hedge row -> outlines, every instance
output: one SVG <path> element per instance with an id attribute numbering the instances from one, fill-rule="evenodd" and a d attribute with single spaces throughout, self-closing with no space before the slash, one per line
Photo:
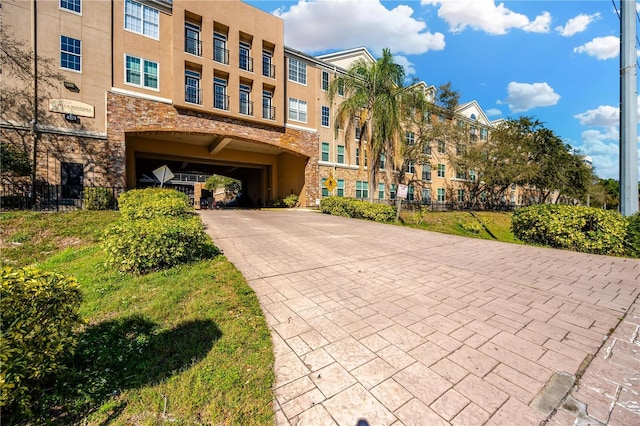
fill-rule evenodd
<path id="1" fill-rule="evenodd" d="M 1 320 L 0 341 L 0 406 L 9 419 L 14 416 L 27 415 L 31 404 L 32 391 L 40 386 L 40 381 L 61 369 L 61 360 L 74 349 L 76 339 L 72 329 L 83 322 L 78 312 L 82 298 L 79 286 L 75 278 L 67 277 L 56 273 L 44 272 L 32 267 L 19 268 L 5 267 L 1 269 L 0 292 L 0 316 Z"/>
<path id="2" fill-rule="evenodd" d="M 209 239 L 200 220 L 185 194 L 173 190 L 152 188 L 148 189 L 127 191 L 120 196 L 119 204 L 122 215 L 106 232 L 103 245 L 107 255 L 107 265 L 123 272 L 141 274 L 170 267 L 191 261 L 214 257 L 220 252 Z"/>
<path id="3" fill-rule="evenodd" d="M 583 252 L 610 255 L 620 255 L 629 254 L 628 245 L 634 235 L 627 236 L 629 222 L 617 212 L 582 206 L 550 205 L 535 205 L 516 210 L 512 217 L 512 230 L 516 238 L 528 243 L 544 245 L 546 246 Z"/>
<path id="4" fill-rule="evenodd" d="M 339 216 L 372 220 L 380 222 L 390 222 L 395 220 L 395 210 L 392 206 L 381 204 L 374 204 L 361 200 L 333 196 L 321 199 L 320 210 L 324 213 Z"/>

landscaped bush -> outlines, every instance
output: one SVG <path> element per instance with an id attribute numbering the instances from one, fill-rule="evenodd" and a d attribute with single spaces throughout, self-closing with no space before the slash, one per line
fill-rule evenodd
<path id="1" fill-rule="evenodd" d="M 580 206 L 550 205 L 535 205 L 516 210 L 512 217 L 512 230 L 516 238 L 528 243 L 539 244 L 552 247 L 591 253 L 614 255 L 624 254 L 624 243 L 626 234 L 627 222 L 619 213 L 595 208 Z"/>
<path id="2" fill-rule="evenodd" d="M 640 258 L 640 212 L 636 212 L 635 214 L 627 218 L 628 224 L 627 229 L 627 233 L 625 241 L 625 249 L 628 256 L 636 258 Z"/>
<path id="3" fill-rule="evenodd" d="M 148 219 L 131 219 L 123 218 L 107 230 L 104 245 L 107 255 L 107 265 L 123 272 L 128 272 L 139 274 L 170 267 L 183 263 L 213 257 L 219 252 L 206 234 L 199 217 L 186 215 L 182 217 L 156 217 Z"/>
<path id="4" fill-rule="evenodd" d="M 77 281 L 73 278 L 54 273 L 41 271 L 32 267 L 22 268 L 5 267 L 1 269 L 0 292 L 0 316 L 1 320 L 0 341 L 0 407 L 3 407 L 3 420 L 10 422 L 12 418 L 29 412 L 32 396 L 40 390 L 42 380 L 60 369 L 64 356 L 72 352 L 76 339 L 72 331 L 74 327 L 82 323 L 78 310 L 82 297 Z"/>
<path id="5" fill-rule="evenodd" d="M 111 209 L 114 205 L 115 201 L 112 190 L 108 188 L 92 187 L 88 187 L 84 189 L 84 206 L 86 210 L 104 210 Z"/>
<path id="6" fill-rule="evenodd" d="M 298 203 L 298 196 L 294 194 L 291 194 L 283 198 L 283 202 L 286 207 L 291 208 L 295 207 Z"/>
<path id="7" fill-rule="evenodd" d="M 391 206 L 383 204 L 373 204 L 365 201 L 340 197 L 326 197 L 321 200 L 320 208 L 323 213 L 340 216 L 366 219 L 381 222 L 388 222 L 395 220 L 395 209 Z"/>
<path id="8" fill-rule="evenodd" d="M 174 216 L 181 216 L 195 212 L 187 195 L 176 190 L 159 188 L 147 188 L 130 190 L 120 195 L 118 201 L 119 209 L 125 218 L 133 219 Z"/>

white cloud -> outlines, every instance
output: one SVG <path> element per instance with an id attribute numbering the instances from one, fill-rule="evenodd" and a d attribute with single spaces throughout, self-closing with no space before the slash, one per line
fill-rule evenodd
<path id="1" fill-rule="evenodd" d="M 413 9 L 405 5 L 399 5 L 392 9 L 388 9 L 377 0 L 358 1 L 348 0 L 300 0 L 287 10 L 279 9 L 272 13 L 283 19 L 285 27 L 285 45 L 307 52 L 317 52 L 350 48 L 357 46 L 366 46 L 376 55 L 381 54 L 383 48 L 387 47 L 395 54 L 420 54 L 432 50 L 441 50 L 445 48 L 444 34 L 427 32 L 426 23 L 412 17 Z"/>
<path id="2" fill-rule="evenodd" d="M 505 34 L 512 28 L 521 29 L 528 32 L 548 32 L 551 16 L 548 12 L 544 12 L 532 21 L 525 15 L 512 11 L 505 7 L 503 3 L 496 5 L 494 0 L 421 0 L 421 5 L 439 5 L 438 16 L 448 23 L 452 32 L 461 32 L 468 26 L 474 29 L 484 31 L 490 34 L 499 35 Z"/>
<path id="3" fill-rule="evenodd" d="M 485 111 L 486 115 L 490 117 L 493 116 L 498 116 L 502 115 L 502 111 L 496 108 L 492 108 Z"/>
<path id="4" fill-rule="evenodd" d="M 574 115 L 574 118 L 578 119 L 582 125 L 607 127 L 608 126 L 617 126 L 619 122 L 619 108 L 607 105 L 603 105 L 596 108 L 597 109 L 588 110 L 582 113 Z"/>
<path id="5" fill-rule="evenodd" d="M 586 155 L 592 157 L 594 167 L 597 175 L 602 178 L 613 178 L 617 179 L 619 174 L 619 150 L 618 141 L 619 137 L 618 130 L 614 127 L 610 127 L 603 130 L 588 129 L 581 133 L 581 138 L 582 142 L 581 151 Z"/>
<path id="6" fill-rule="evenodd" d="M 554 90 L 554 89 L 545 82 L 532 84 L 526 83 L 510 82 L 507 87 L 508 96 L 505 101 L 498 101 L 499 104 L 507 104 L 511 111 L 515 113 L 527 111 L 536 107 L 549 106 L 555 105 L 559 101 L 560 97 Z"/>
<path id="7" fill-rule="evenodd" d="M 415 74 L 416 70 L 413 63 L 410 62 L 405 56 L 399 55 L 394 55 L 393 58 L 395 63 L 402 66 L 403 67 L 405 71 L 405 75 L 408 77 Z"/>
<path id="8" fill-rule="evenodd" d="M 584 53 L 595 57 L 599 60 L 604 60 L 613 58 L 619 55 L 620 42 L 619 38 L 614 36 L 606 36 L 604 37 L 598 37 L 578 47 L 574 48 L 574 52 L 579 53 Z"/>
<path id="9" fill-rule="evenodd" d="M 563 26 L 559 26 L 555 28 L 562 36 L 569 37 L 581 32 L 585 31 L 590 23 L 600 18 L 600 12 L 592 15 L 582 14 L 568 20 L 564 27 Z"/>

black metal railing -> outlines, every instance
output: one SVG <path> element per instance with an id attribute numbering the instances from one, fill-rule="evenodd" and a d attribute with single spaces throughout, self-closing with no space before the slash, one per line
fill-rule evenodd
<path id="1" fill-rule="evenodd" d="M 245 56 L 241 55 L 239 59 L 239 68 L 246 71 L 253 72 L 253 58 L 249 56 Z"/>
<path id="2" fill-rule="evenodd" d="M 222 110 L 229 110 L 229 96 L 226 95 L 216 94 L 214 96 L 214 108 Z"/>
<path id="3" fill-rule="evenodd" d="M 262 70 L 263 76 L 265 76 L 271 78 L 275 78 L 275 70 L 276 68 L 274 64 L 267 63 L 263 63 L 263 72 Z"/>
<path id="4" fill-rule="evenodd" d="M 198 38 L 191 37 L 187 37 L 185 40 L 185 52 L 188 53 L 198 56 L 202 56 L 202 51 L 201 49 L 202 45 L 202 41 Z"/>
<path id="5" fill-rule="evenodd" d="M 82 209 L 88 209 L 113 210 L 117 209 L 117 198 L 125 189 L 117 187 L 99 187 L 95 186 L 87 187 L 80 185 L 60 185 L 42 184 L 32 185 L 26 183 L 22 184 L 0 184 L 0 210 L 4 211 L 13 210 L 58 211 L 66 211 Z"/>
<path id="6" fill-rule="evenodd" d="M 266 119 L 271 120 L 275 120 L 276 118 L 276 108 L 273 106 L 263 106 L 263 118 Z"/>
<path id="7" fill-rule="evenodd" d="M 253 116 L 253 102 L 251 101 L 242 101 L 241 99 L 240 104 L 240 114 L 251 116 Z"/>
<path id="8" fill-rule="evenodd" d="M 227 49 L 220 47 L 215 47 L 214 45 L 214 53 L 213 57 L 214 61 L 227 65 L 229 64 L 229 52 Z"/>
<path id="9" fill-rule="evenodd" d="M 185 89 L 185 101 L 189 103 L 201 105 L 202 103 L 202 91 L 200 88 L 192 86 L 186 86 Z"/>

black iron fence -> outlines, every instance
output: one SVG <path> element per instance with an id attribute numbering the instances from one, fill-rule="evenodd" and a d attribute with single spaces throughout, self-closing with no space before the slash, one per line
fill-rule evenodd
<path id="1" fill-rule="evenodd" d="M 66 211 L 82 209 L 99 210 L 117 210 L 117 198 L 125 189 L 116 187 L 87 187 L 79 185 L 62 185 L 40 184 L 33 185 L 24 183 L 25 184 L 0 184 L 0 211 L 15 210 L 56 211 Z"/>

